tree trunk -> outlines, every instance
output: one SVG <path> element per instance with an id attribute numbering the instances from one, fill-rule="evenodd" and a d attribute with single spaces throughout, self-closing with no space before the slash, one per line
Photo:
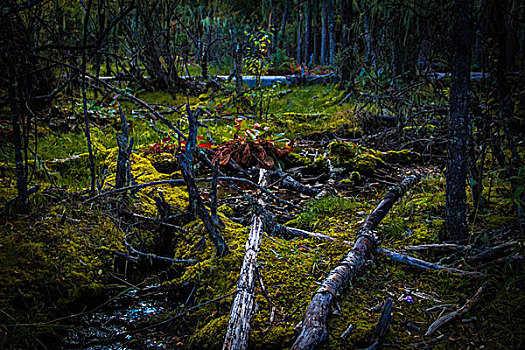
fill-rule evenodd
<path id="1" fill-rule="evenodd" d="M 236 295 L 231 308 L 230 319 L 223 346 L 223 350 L 243 350 L 247 348 L 250 328 L 250 322 L 255 302 L 255 297 L 254 293 L 257 264 L 257 255 L 260 249 L 260 245 L 263 231 L 263 223 L 261 219 L 258 215 L 254 215 L 249 235 L 245 247 L 245 253 L 242 267 L 240 271 Z M 266 186 L 268 182 L 265 175 L 266 171 L 260 168 L 259 179 L 260 186 Z M 259 205 L 264 205 L 264 201 L 259 200 Z"/>
<path id="2" fill-rule="evenodd" d="M 452 29 L 452 79 L 450 91 L 449 108 L 448 151 L 446 178 L 446 216 L 448 239 L 458 240 L 466 238 L 468 234 L 467 217 L 466 192 L 467 160 L 467 152 L 470 135 L 469 128 L 469 91 L 472 25 L 472 0 L 456 0 L 454 4 L 454 15 Z"/>
<path id="3" fill-rule="evenodd" d="M 283 11 L 279 33 L 279 38 L 281 38 L 285 36 L 286 25 L 287 21 L 288 13 L 288 8 L 285 4 L 284 6 L 285 6 Z M 275 38 L 276 44 L 278 39 L 276 38 L 276 40 Z M 283 48 L 284 50 L 284 47 Z"/>
<path id="4" fill-rule="evenodd" d="M 352 9 L 352 0 L 341 0 L 341 11 L 342 31 L 342 35 L 341 42 L 343 49 L 348 49 L 348 47 L 351 43 L 351 25 L 353 12 Z"/>
<path id="5" fill-rule="evenodd" d="M 384 198 L 375 209 L 367 218 L 357 235 L 353 248 L 339 264 L 336 268 L 331 271 L 314 295 L 307 310 L 302 324 L 302 328 L 301 332 L 291 350 L 306 349 L 318 349 L 322 344 L 328 340 L 328 331 L 326 323 L 330 310 L 334 298 L 340 294 L 357 274 L 363 266 L 373 248 L 376 241 L 372 231 L 373 231 L 399 198 L 405 194 L 407 190 L 417 182 L 418 177 L 413 175 L 406 178 L 395 188 L 388 191 Z"/>
<path id="6" fill-rule="evenodd" d="M 206 208 L 199 189 L 196 183 L 193 168 L 193 159 L 196 146 L 196 142 L 198 127 L 197 115 L 191 111 L 189 105 L 187 105 L 188 122 L 189 134 L 187 139 L 186 150 L 184 154 L 179 154 L 178 159 L 183 177 L 187 187 L 189 199 L 189 210 L 191 214 L 201 219 L 207 231 L 210 238 L 214 245 L 218 256 L 222 257 L 229 252 L 229 248 L 226 242 L 216 226 L 214 225 L 212 217 Z"/>
<path id="7" fill-rule="evenodd" d="M 11 113 L 12 120 L 15 161 L 16 184 L 17 190 L 17 211 L 20 213 L 27 213 L 29 209 L 28 176 L 27 175 L 23 154 L 22 130 L 20 129 L 19 115 L 14 84 L 10 84 L 8 90 Z"/>
<path id="8" fill-rule="evenodd" d="M 302 52 L 301 47 L 302 49 L 302 15 L 303 17 L 302 10 L 302 6 L 301 2 L 299 2 L 298 7 L 298 16 L 297 37 L 296 42 L 297 46 L 296 57 L 296 62 L 297 64 L 301 64 Z"/>
<path id="9" fill-rule="evenodd" d="M 115 181 L 116 188 L 121 188 L 130 185 L 132 181 L 132 177 L 130 164 L 130 160 L 129 160 L 133 145 L 133 138 L 129 139 L 129 131 L 127 121 L 124 112 L 119 104 L 119 109 L 120 113 L 122 133 L 116 135 L 117 143 L 118 147 L 117 166 Z"/>
<path id="10" fill-rule="evenodd" d="M 310 48 L 311 26 L 312 22 L 311 17 L 311 0 L 308 0 L 305 5 L 306 6 L 305 11 L 305 22 L 304 45 L 304 58 L 303 62 L 308 65 L 310 65 L 311 61 L 310 56 L 311 49 Z"/>
<path id="11" fill-rule="evenodd" d="M 327 11 L 328 1 L 331 1 L 329 0 L 322 0 L 321 21 L 322 25 L 321 34 L 321 44 L 320 63 L 323 65 L 327 64 L 327 59 L 328 27 L 328 22 Z"/>
<path id="12" fill-rule="evenodd" d="M 341 56 L 342 60 L 341 65 L 341 78 L 342 82 L 347 83 L 347 88 L 352 89 L 354 80 L 356 63 L 355 65 L 355 56 L 356 48 L 355 50 L 356 37 L 352 35 L 352 21 L 354 16 L 352 0 L 341 0 L 342 26 L 342 47 Z"/>
<path id="13" fill-rule="evenodd" d="M 375 57 L 375 52 L 373 48 L 372 38 L 372 34 L 370 30 L 369 24 L 369 20 L 367 15 L 364 15 L 363 18 L 364 33 L 365 45 L 365 63 L 370 64 L 371 62 L 375 69 L 376 66 Z"/>
<path id="14" fill-rule="evenodd" d="M 313 58 L 312 63 L 316 65 L 319 63 L 319 27 L 318 0 L 313 0 L 313 10 L 314 8 L 313 17 L 314 24 L 313 27 Z"/>
<path id="15" fill-rule="evenodd" d="M 334 66 L 334 62 L 336 54 L 336 44 L 335 21 L 334 6 L 332 0 L 328 0 L 327 15 L 328 26 L 329 48 L 329 56 L 328 63 L 332 66 Z"/>

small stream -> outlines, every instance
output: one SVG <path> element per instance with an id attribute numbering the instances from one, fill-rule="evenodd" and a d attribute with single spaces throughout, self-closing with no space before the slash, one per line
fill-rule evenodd
<path id="1" fill-rule="evenodd" d="M 155 323 L 159 317 L 166 314 L 169 310 L 166 296 L 160 293 L 153 293 L 137 295 L 137 290 L 132 290 L 121 294 L 114 291 L 109 292 L 109 301 L 98 309 L 83 316 L 69 332 L 57 349 L 61 350 L 72 349 L 82 349 L 86 350 L 97 349 L 163 349 L 168 347 L 172 348 L 178 342 L 179 338 L 149 330 L 137 331 L 149 324 Z M 157 287 L 150 286 L 145 289 Z"/>

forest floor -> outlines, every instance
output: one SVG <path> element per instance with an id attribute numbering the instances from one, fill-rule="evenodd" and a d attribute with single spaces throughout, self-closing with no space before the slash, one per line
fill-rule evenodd
<path id="1" fill-rule="evenodd" d="M 420 247 L 444 242 L 446 133 L 446 100 L 420 88 L 416 93 L 426 98 L 411 119 L 391 114 L 364 90 L 348 96 L 334 85 L 313 85 L 300 87 L 274 86 L 249 92 L 245 98 L 233 101 L 225 91 L 212 91 L 189 97 L 156 92 L 137 94 L 185 132 L 186 103 L 193 112 L 200 108 L 199 150 L 216 158 L 225 174 L 257 181 L 257 167 L 284 171 L 311 191 L 301 193 L 284 187 L 280 177 L 267 188 L 284 201 L 269 200 L 250 184 L 235 182 L 246 194 L 267 201 L 266 209 L 274 213 L 279 224 L 331 236 L 336 240 L 322 240 L 312 237 L 264 235 L 258 256 L 257 307 L 250 324 L 250 349 L 290 349 L 309 302 L 320 283 L 350 249 L 360 226 L 390 188 L 412 173 L 420 175 L 420 180 L 393 208 L 377 229 L 380 247 L 450 267 L 481 274 L 464 276 L 409 267 L 374 251 L 358 278 L 339 296 L 328 322 L 330 336 L 325 349 L 369 348 L 373 342 L 374 330 L 386 299 L 394 300 L 390 330 L 379 340 L 382 348 L 493 349 L 521 349 L 525 335 L 525 300 L 522 238 L 509 181 L 489 151 L 483 166 L 483 205 L 470 211 L 470 235 L 467 241 L 449 242 L 451 246 Z M 89 172 L 82 122 L 82 102 L 77 98 L 63 98 L 47 116 L 39 116 L 32 143 L 39 156 L 30 163 L 32 184 L 40 187 L 31 197 L 32 211 L 27 215 L 14 215 L 12 200 L 16 195 L 15 179 L 10 172 L 10 156 L 0 166 L 3 219 L 0 234 L 0 348 L 121 349 L 222 349 L 253 213 L 250 205 L 224 180 L 219 180 L 218 207 L 220 230 L 230 248 L 230 254 L 218 259 L 201 221 L 187 214 L 188 196 L 185 184 L 155 184 L 127 192 L 113 193 L 118 151 L 115 134 L 121 131 L 117 102 L 89 103 L 99 194 L 95 197 L 87 191 Z M 177 137 L 144 109 L 122 102 L 135 145 L 129 161 L 135 184 L 182 179 L 176 157 Z M 469 311 L 426 336 L 429 326 L 440 317 L 461 308 L 484 285 L 484 291 Z M 201 157 L 196 159 L 196 178 L 207 178 L 213 175 Z M 207 206 L 213 196 L 209 182 L 198 183 Z M 3 130 L 1 137 L 8 141 L 9 131 Z M 239 167 L 231 167 L 230 159 L 235 159 Z M 340 337 L 353 324 L 353 332 Z M 523 134 L 517 130 L 515 137 L 522 140 Z"/>

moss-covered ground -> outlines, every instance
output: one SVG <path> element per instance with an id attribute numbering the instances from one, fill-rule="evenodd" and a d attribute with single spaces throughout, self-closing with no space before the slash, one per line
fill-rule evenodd
<path id="1" fill-rule="evenodd" d="M 152 325 L 187 309 L 235 291 L 249 228 L 237 222 L 239 203 L 221 197 L 219 211 L 222 232 L 231 250 L 227 256 L 218 259 L 201 220 L 185 219 L 168 221 L 181 229 L 167 228 L 153 219 L 167 214 L 158 210 L 161 197 L 169 206 L 169 216 L 185 213 L 189 198 L 184 185 L 163 184 L 86 201 L 89 171 L 78 100 L 64 99 L 57 104 L 53 123 L 43 120 L 38 127 L 38 159 L 30 161 L 32 185 L 39 184 L 40 190 L 31 197 L 31 215 L 15 215 L 11 199 L 16 195 L 14 178 L 9 171 L 13 155 L 5 154 L 0 169 L 3 218 L 0 230 L 0 348 L 55 348 L 69 328 L 80 327 L 91 310 L 108 301 L 108 290 L 157 283 L 167 313 L 140 322 L 147 330 L 129 334 L 128 340 L 118 340 L 123 347 L 144 348 Z M 304 207 L 304 211 L 285 210 L 287 225 L 330 235 L 338 241 L 321 241 L 313 238 L 263 237 L 258 263 L 262 283 L 256 285 L 257 309 L 251 322 L 250 349 L 281 349 L 291 347 L 296 336 L 294 332 L 319 284 L 351 247 L 342 241 L 352 241 L 367 215 L 376 207 L 389 186 L 411 172 L 425 173 L 421 181 L 397 203 L 377 229 L 381 246 L 399 251 L 407 246 L 440 242 L 444 234 L 445 185 L 443 163 L 417 149 L 374 149 L 357 140 L 365 133 L 353 99 L 343 101 L 344 93 L 335 86 L 316 85 L 305 87 L 274 87 L 265 91 L 259 104 L 234 101 L 223 92 L 209 91 L 193 97 L 143 92 L 137 96 L 157 107 L 186 133 L 184 102 L 202 109 L 201 117 L 208 128 L 199 128 L 202 144 L 210 140 L 218 144 L 234 139 L 236 132 L 234 120 L 238 115 L 248 116 L 246 128 L 270 128 L 263 136 L 273 142 L 285 138 L 300 146 L 275 163 L 287 169 L 301 167 L 306 180 L 319 176 L 318 185 L 328 181 L 328 163 L 341 170 L 333 195 L 318 200 L 284 192 L 277 193 Z M 432 346 L 439 349 L 519 349 L 525 336 L 525 307 L 523 262 L 469 266 L 464 253 L 429 252 L 411 255 L 442 264 L 459 261 L 460 268 L 481 270 L 483 277 L 459 277 L 447 273 L 426 272 L 397 263 L 374 253 L 359 277 L 337 299 L 337 309 L 329 319 L 330 339 L 325 349 L 367 348 L 385 298 L 394 299 L 393 319 L 383 346 L 419 349 L 442 334 Z M 136 184 L 182 178 L 174 156 L 176 136 L 147 112 L 124 101 L 123 105 L 134 141 L 134 151 L 129 161 Z M 233 296 L 211 302 L 154 329 L 160 347 L 192 349 L 221 349 Z M 480 210 L 471 210 L 471 235 L 468 243 L 478 247 L 493 245 L 502 237 L 518 239 L 517 216 L 506 176 L 489 161 L 483 186 L 489 195 Z M 116 103 L 92 104 L 92 138 L 100 193 L 114 189 L 117 152 L 115 134 L 120 129 Z M 440 316 L 463 305 L 484 282 L 488 287 L 481 299 L 467 314 L 440 329 L 433 337 L 424 337 L 427 327 Z M 137 257 L 125 244 L 148 254 L 168 250 L 170 259 L 198 259 L 193 264 L 166 264 L 149 257 Z M 355 329 L 345 341 L 339 337 L 351 323 Z M 197 175 L 209 175 L 198 162 Z M 202 186 L 206 201 L 209 197 L 207 184 Z M 130 212 L 150 219 L 142 220 L 132 216 Z"/>

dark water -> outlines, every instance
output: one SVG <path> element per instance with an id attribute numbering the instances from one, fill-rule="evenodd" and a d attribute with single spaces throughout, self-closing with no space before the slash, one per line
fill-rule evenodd
<path id="1" fill-rule="evenodd" d="M 161 293 L 152 293 L 148 295 L 137 295 L 136 289 L 110 297 L 109 301 L 95 311 L 85 315 L 80 320 L 64 339 L 58 348 L 63 350 L 72 349 L 153 349 L 173 348 L 172 344 L 176 339 L 171 339 L 168 335 L 149 329 L 144 329 L 148 325 L 154 324 L 169 311 L 167 306 L 166 297 Z M 153 288 L 157 286 L 150 286 L 146 288 Z"/>

